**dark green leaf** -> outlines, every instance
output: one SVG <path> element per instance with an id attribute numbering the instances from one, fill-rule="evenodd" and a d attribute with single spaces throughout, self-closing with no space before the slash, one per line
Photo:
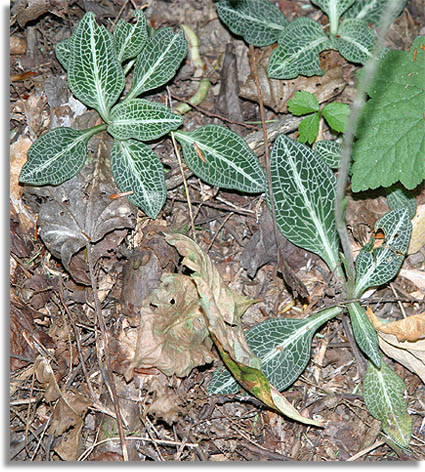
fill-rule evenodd
<path id="1" fill-rule="evenodd" d="M 344 13 L 344 18 L 355 18 L 360 19 L 368 23 L 372 23 L 378 27 L 381 16 L 387 9 L 389 4 L 394 2 L 394 0 L 356 0 L 352 6 Z M 402 1 L 398 0 L 399 6 L 397 11 L 394 16 L 394 20 L 401 13 L 407 3 L 407 0 Z"/>
<path id="2" fill-rule="evenodd" d="M 172 28 L 167 27 L 159 30 L 149 39 L 137 58 L 133 75 L 133 81 L 131 89 L 125 100 L 129 100 L 136 97 L 142 93 L 156 88 L 165 84 L 173 78 L 182 61 L 186 57 L 187 51 L 187 42 L 182 30 L 175 34 Z"/>
<path id="3" fill-rule="evenodd" d="M 216 4 L 217 11 L 220 18 L 229 28 L 235 34 L 242 36 L 247 42 L 256 46 L 265 46 L 276 42 L 279 35 L 285 28 L 288 22 L 280 9 L 268 0 L 222 0 Z"/>
<path id="4" fill-rule="evenodd" d="M 388 205 L 391 210 L 394 210 L 406 207 L 409 213 L 409 218 L 412 219 L 415 214 L 417 209 L 416 200 L 415 196 L 409 191 L 402 186 L 397 184 L 386 189 L 386 196 Z"/>
<path id="5" fill-rule="evenodd" d="M 336 34 L 340 17 L 356 0 L 310 0 L 315 4 L 323 11 L 325 12 L 329 19 L 330 27 L 330 32 L 333 36 Z"/>
<path id="6" fill-rule="evenodd" d="M 358 256 L 356 262 L 356 281 L 355 296 L 360 297 L 367 288 L 384 284 L 394 278 L 401 266 L 408 250 L 412 228 L 408 210 L 404 207 L 397 210 L 393 210 L 387 213 L 376 222 L 375 227 L 375 232 L 379 230 L 383 231 L 385 238 L 381 246 L 375 249 L 374 247 L 375 240 L 373 235 L 371 241 L 363 247 Z"/>
<path id="7" fill-rule="evenodd" d="M 382 422 L 383 431 L 389 435 L 394 442 L 405 448 L 409 446 L 412 433 L 412 418 L 408 415 L 407 404 L 403 397 L 406 387 L 402 379 L 383 361 L 379 369 L 375 367 L 372 363 L 369 363 L 364 379 L 363 394 L 364 400 L 368 410 L 374 417 Z"/>
<path id="8" fill-rule="evenodd" d="M 115 140 L 111 153 L 111 168 L 114 179 L 117 185 L 122 192 L 135 192 L 127 198 L 145 212 L 150 218 L 155 219 L 158 215 L 165 202 L 167 194 L 166 190 L 163 166 L 154 152 L 145 144 L 134 140 L 122 141 Z"/>
<path id="9" fill-rule="evenodd" d="M 91 129 L 83 131 L 77 131 L 70 128 L 56 128 L 48 132 L 35 141 L 28 152 L 28 159 L 22 169 L 20 176 L 20 182 L 35 185 L 44 185 L 48 184 L 57 185 L 62 183 L 75 176 L 80 171 L 84 164 L 87 153 L 87 143 L 91 136 L 96 133 L 99 129 Z"/>
<path id="10" fill-rule="evenodd" d="M 334 215 L 335 190 L 336 180 L 334 175 L 330 169 L 315 152 L 308 147 L 291 139 L 285 135 L 280 135 L 276 140 L 271 152 L 270 163 L 272 182 L 276 212 L 277 224 L 279 229 L 285 237 L 295 244 L 313 252 L 321 256 L 332 271 L 338 266 L 339 262 L 338 248 L 339 244 Z"/>
<path id="11" fill-rule="evenodd" d="M 282 391 L 291 385 L 304 370 L 310 359 L 311 341 L 314 334 L 321 325 L 341 312 L 341 308 L 332 308 L 321 312 L 309 318 L 303 319 L 269 319 L 249 329 L 246 334 L 246 339 L 252 351 L 262 362 L 262 369 L 268 380 L 277 390 Z M 228 370 L 219 368 L 214 373 L 208 389 L 210 393 L 223 394 L 238 393 L 239 385 Z"/>
<path id="12" fill-rule="evenodd" d="M 339 168 L 342 151 L 342 146 L 339 142 L 335 141 L 327 140 L 323 140 L 315 143 L 313 148 L 315 151 L 324 161 L 331 169 L 337 169 Z"/>
<path id="13" fill-rule="evenodd" d="M 137 19 L 137 23 L 133 24 L 127 22 L 122 19 L 119 20 L 113 32 L 113 44 L 118 60 L 122 62 L 135 57 L 140 53 L 147 40 L 146 19 L 142 10 L 136 10 L 134 15 Z"/>
<path id="14" fill-rule="evenodd" d="M 372 52 L 376 41 L 376 33 L 368 25 L 365 21 L 357 19 L 347 19 L 343 21 L 338 30 L 338 35 L 332 38 L 332 42 L 334 46 L 346 60 L 351 62 L 365 64 L 368 59 L 372 56 Z"/>
<path id="15" fill-rule="evenodd" d="M 168 108 L 161 104 L 142 99 L 133 99 L 119 104 L 114 107 L 111 112 L 111 121 L 107 129 L 115 138 L 123 140 L 132 138 L 144 141 L 152 140 L 160 137 L 172 130 L 176 129 L 183 123 L 183 119 L 178 115 L 171 112 Z"/>
<path id="16" fill-rule="evenodd" d="M 216 125 L 207 125 L 191 133 L 179 131 L 175 132 L 176 139 L 181 143 L 185 160 L 189 168 L 199 177 L 211 185 L 251 193 L 260 193 L 265 191 L 267 186 L 265 174 L 258 162 L 258 159 L 246 143 L 240 136 L 226 128 Z"/>
<path id="17" fill-rule="evenodd" d="M 85 104 L 96 109 L 105 121 L 108 120 L 110 108 L 117 100 L 124 88 L 125 83 L 123 70 L 114 52 L 110 33 L 102 26 L 97 25 L 94 14 L 90 12 L 85 14 L 72 36 L 71 49 L 71 59 L 68 69 L 68 79 L 69 87 L 74 95 Z"/>
<path id="18" fill-rule="evenodd" d="M 360 348 L 367 357 L 378 367 L 381 365 L 381 357 L 379 347 L 378 337 L 375 329 L 372 325 L 363 307 L 357 303 L 350 303 L 347 307 L 348 309 L 355 339 Z"/>
<path id="19" fill-rule="evenodd" d="M 279 45 L 271 54 L 267 71 L 269 77 L 275 79 L 290 79 L 295 78 L 299 75 L 311 76 L 316 75 L 323 75 L 320 65 L 319 57 L 319 53 L 324 50 L 332 48 L 332 43 L 324 32 L 320 24 L 309 18 L 297 18 L 286 27 L 284 32 L 279 37 L 278 41 Z"/>

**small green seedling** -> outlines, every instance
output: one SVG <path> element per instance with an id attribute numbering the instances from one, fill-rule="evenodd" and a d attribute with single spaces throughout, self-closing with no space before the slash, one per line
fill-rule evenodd
<path id="1" fill-rule="evenodd" d="M 299 124 L 298 135 L 298 140 L 302 143 L 306 143 L 313 144 L 317 137 L 319 130 L 320 117 L 323 117 L 331 129 L 338 133 L 343 133 L 350 113 L 350 109 L 348 105 L 336 102 L 329 103 L 320 110 L 319 102 L 314 94 L 304 91 L 297 91 L 294 97 L 287 102 L 289 112 L 296 116 L 309 115 Z"/>

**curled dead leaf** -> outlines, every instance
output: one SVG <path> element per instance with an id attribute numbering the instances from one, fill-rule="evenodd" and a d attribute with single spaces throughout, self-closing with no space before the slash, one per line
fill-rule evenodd
<path id="1" fill-rule="evenodd" d="M 367 312 L 368 316 L 378 333 L 379 346 L 387 356 L 395 360 L 411 371 L 417 374 L 425 384 L 425 312 L 405 318 L 401 320 L 384 324 L 374 313 L 368 306 Z"/>
<path id="2" fill-rule="evenodd" d="M 383 323 L 373 312 L 369 306 L 367 309 L 367 314 L 374 327 L 378 330 L 378 332 L 395 335 L 398 341 L 407 341 L 414 342 L 425 337 L 425 312 L 407 317 L 403 319 L 387 323 Z"/>
<path id="3" fill-rule="evenodd" d="M 91 403 L 88 399 L 78 392 L 65 392 L 60 399 L 55 408 L 52 421 L 50 428 L 50 433 L 61 437 L 59 444 L 54 448 L 63 460 L 69 461 L 73 461 L 77 459 L 79 455 L 79 444 L 81 437 L 81 433 L 84 423 L 84 417 Z"/>
<path id="4" fill-rule="evenodd" d="M 145 368 L 156 367 L 167 375 L 187 376 L 194 367 L 213 361 L 211 350 L 212 343 L 199 302 L 199 298 L 194 284 L 190 277 L 179 274 L 164 274 L 161 278 L 161 285 L 150 294 L 141 308 L 141 318 L 134 357 L 131 368 Z M 129 377 L 128 371 L 125 378 Z"/>

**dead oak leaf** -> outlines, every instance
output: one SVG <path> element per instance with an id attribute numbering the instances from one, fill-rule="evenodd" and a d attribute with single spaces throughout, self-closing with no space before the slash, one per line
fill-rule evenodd
<path id="1" fill-rule="evenodd" d="M 369 306 L 367 309 L 367 314 L 374 327 L 378 330 L 378 332 L 395 335 L 399 342 L 407 341 L 414 342 L 419 340 L 425 338 L 425 312 L 407 317 L 403 319 L 387 323 L 382 322 L 373 312 Z"/>
<path id="2" fill-rule="evenodd" d="M 368 316 L 377 331 L 379 343 L 380 347 L 387 356 L 392 358 L 411 371 L 417 374 L 425 384 L 425 312 L 407 317 L 408 318 L 385 324 L 368 307 L 367 312 Z"/>
<path id="3" fill-rule="evenodd" d="M 187 376 L 194 367 L 214 361 L 211 352 L 212 341 L 209 336 L 203 313 L 202 313 L 196 288 L 190 277 L 179 274 L 164 274 L 161 278 L 161 284 L 159 288 L 155 289 L 145 301 L 141 309 L 141 316 L 132 368 L 145 368 L 156 367 L 167 375 Z"/>

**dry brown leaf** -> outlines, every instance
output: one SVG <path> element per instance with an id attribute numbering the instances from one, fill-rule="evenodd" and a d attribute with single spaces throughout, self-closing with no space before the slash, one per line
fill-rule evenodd
<path id="1" fill-rule="evenodd" d="M 22 55 L 26 53 L 27 49 L 27 44 L 25 39 L 20 37 L 16 35 L 12 35 L 10 38 L 10 55 Z"/>
<path id="2" fill-rule="evenodd" d="M 17 200 L 21 198 L 24 189 L 23 185 L 19 185 L 19 177 L 22 167 L 25 163 L 27 159 L 27 152 L 32 143 L 32 141 L 27 137 L 21 135 L 16 142 L 13 143 L 10 147 L 10 196 Z"/>
<path id="3" fill-rule="evenodd" d="M 331 99 L 341 93 L 346 84 L 343 78 L 343 73 L 342 68 L 339 62 L 340 58 L 338 54 L 334 51 L 328 51 L 321 54 L 321 67 L 327 72 L 322 76 L 318 76 L 308 77 L 300 76 L 292 80 L 282 80 L 270 79 L 267 75 L 267 68 L 270 55 L 274 47 L 272 46 L 263 49 L 263 53 L 258 65 L 258 75 L 260 82 L 264 104 L 279 113 L 287 113 L 287 101 L 293 97 L 298 90 L 303 90 L 315 94 L 319 102 L 322 103 Z M 241 85 L 240 92 L 240 96 L 253 101 L 258 102 L 258 95 L 254 78 L 250 75 L 244 84 Z"/>
<path id="4" fill-rule="evenodd" d="M 383 333 L 378 331 L 379 346 L 385 354 L 398 362 L 405 367 L 419 376 L 425 384 L 425 340 L 419 340 L 415 342 L 403 341 L 405 342 L 399 342 L 395 335 Z"/>
<path id="5" fill-rule="evenodd" d="M 60 399 L 54 411 L 52 422 L 50 428 L 50 433 L 58 436 L 62 436 L 61 441 L 55 449 L 62 459 L 68 461 L 73 461 L 77 459 L 79 455 L 79 444 L 81 436 L 81 431 L 84 424 L 84 417 L 91 403 L 86 397 L 78 393 L 66 392 Z"/>
<path id="6" fill-rule="evenodd" d="M 425 312 L 407 317 L 401 320 L 393 321 L 395 322 L 383 323 L 374 313 L 369 306 L 367 309 L 367 314 L 374 327 L 378 330 L 378 332 L 395 335 L 399 342 L 406 341 L 414 342 L 425 337 Z"/>
<path id="7" fill-rule="evenodd" d="M 168 387 L 168 381 L 166 379 L 167 384 L 158 377 L 154 377 L 149 384 L 149 391 L 153 393 L 154 397 L 152 402 L 146 409 L 147 413 L 151 414 L 165 421 L 170 425 L 171 425 L 177 421 L 179 413 L 181 409 L 181 401 L 172 389 Z"/>
<path id="8" fill-rule="evenodd" d="M 154 290 L 144 303 L 141 310 L 141 319 L 139 328 L 135 355 L 132 364 L 132 368 L 143 368 L 156 367 L 167 375 L 187 376 L 194 367 L 213 361 L 211 350 L 212 342 L 209 336 L 203 313 L 200 308 L 198 294 L 195 286 L 190 277 L 178 274 L 164 274 L 161 279 L 161 284 L 159 288 Z M 126 372 L 126 379 L 131 376 L 130 372 Z"/>
<path id="9" fill-rule="evenodd" d="M 399 273 L 399 275 L 409 280 L 414 284 L 420 289 L 422 290 L 422 293 L 425 293 L 425 272 L 423 271 L 412 269 L 401 269 Z"/>
<path id="10" fill-rule="evenodd" d="M 408 254 L 413 254 L 419 251 L 425 244 L 425 204 L 418 206 L 416 213 L 412 220 L 412 233 L 410 242 L 408 250 Z"/>

